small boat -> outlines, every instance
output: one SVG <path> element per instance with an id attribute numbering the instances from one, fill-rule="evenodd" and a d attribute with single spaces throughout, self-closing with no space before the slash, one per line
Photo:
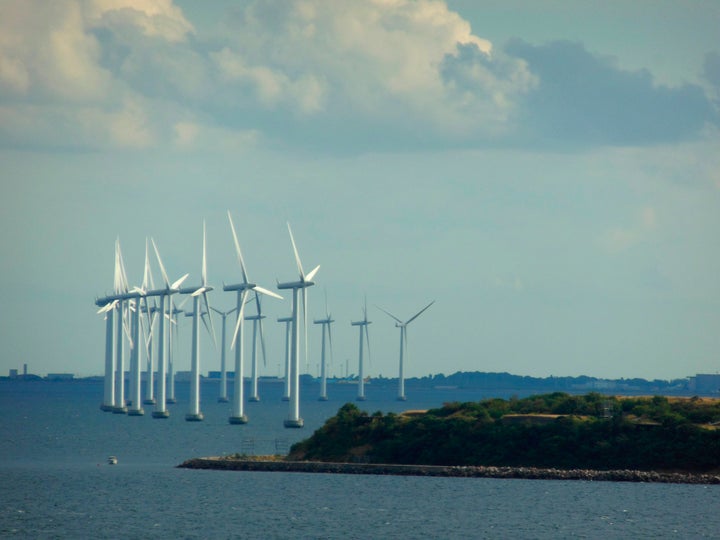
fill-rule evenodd
<path id="1" fill-rule="evenodd" d="M 118 461 L 116 456 L 109 456 L 108 459 L 108 464 L 112 465 L 116 465 Z"/>

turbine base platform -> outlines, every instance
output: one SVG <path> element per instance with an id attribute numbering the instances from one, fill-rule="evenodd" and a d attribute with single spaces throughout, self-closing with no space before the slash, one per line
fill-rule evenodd
<path id="1" fill-rule="evenodd" d="M 218 397 L 217 402 L 220 403 L 227 403 L 229 402 L 229 398 L 225 397 Z"/>
<path id="2" fill-rule="evenodd" d="M 128 410 L 127 407 L 123 406 L 117 406 L 112 408 L 112 413 L 115 414 L 127 414 Z"/>
<path id="3" fill-rule="evenodd" d="M 127 416 L 142 416 L 145 414 L 144 409 L 141 408 L 137 409 L 129 409 L 127 414 L 129 415 Z"/>
<path id="4" fill-rule="evenodd" d="M 111 405 L 103 404 L 100 405 L 100 410 L 104 412 L 112 412 L 113 408 L 115 408 Z"/>
<path id="5" fill-rule="evenodd" d="M 152 417 L 155 418 L 161 419 L 165 419 L 169 418 L 170 414 L 169 411 L 165 410 L 163 411 L 153 411 L 152 413 Z"/>
<path id="6" fill-rule="evenodd" d="M 167 398 L 166 400 L 166 404 L 176 404 L 177 402 L 178 401 L 174 398 Z"/>
<path id="7" fill-rule="evenodd" d="M 156 400 L 153 398 L 147 398 L 143 400 L 143 404 L 151 405 L 155 405 L 156 404 Z"/>
<path id="8" fill-rule="evenodd" d="M 189 422 L 196 422 L 203 421 L 204 417 L 203 413 L 199 412 L 200 413 L 189 413 L 185 415 L 185 420 Z"/>
<path id="9" fill-rule="evenodd" d="M 397 399 L 399 401 L 407 401 L 407 397 L 405 396 L 398 396 Z"/>
<path id="10" fill-rule="evenodd" d="M 284 396 L 280 399 L 283 401 L 288 402 L 290 400 L 289 396 Z"/>
<path id="11" fill-rule="evenodd" d="M 248 398 L 249 403 L 250 402 L 260 402 L 260 398 L 257 396 L 252 396 Z"/>
<path id="12" fill-rule="evenodd" d="M 230 424 L 237 424 L 239 425 L 248 423 L 248 417 L 244 414 L 240 416 L 233 416 L 229 417 L 229 420 L 228 420 Z"/>
<path id="13" fill-rule="evenodd" d="M 320 401 L 328 401 L 328 397 L 326 396 L 321 396 L 317 399 Z"/>
<path id="14" fill-rule="evenodd" d="M 304 426 L 304 422 L 302 418 L 297 418 L 299 419 L 288 419 L 284 420 L 284 427 L 287 428 L 303 428 Z"/>
<path id="15" fill-rule="evenodd" d="M 366 399 L 366 397 L 364 396 L 357 396 L 356 399 L 356 401 L 365 401 Z"/>

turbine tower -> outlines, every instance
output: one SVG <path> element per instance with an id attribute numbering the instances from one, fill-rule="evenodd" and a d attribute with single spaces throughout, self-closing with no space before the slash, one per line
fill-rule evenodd
<path id="1" fill-rule="evenodd" d="M 223 291 L 237 291 L 237 320 L 232 341 L 231 348 L 236 346 L 237 339 L 237 346 L 235 350 L 235 371 L 233 405 L 229 423 L 234 424 L 247 424 L 248 419 L 243 410 L 244 404 L 243 396 L 244 390 L 244 379 L 243 375 L 244 369 L 243 334 L 244 308 L 248 293 L 252 291 L 282 299 L 282 297 L 249 281 L 239 243 L 230 212 L 227 212 L 243 282 L 231 285 L 224 285 Z"/>
<path id="2" fill-rule="evenodd" d="M 398 400 L 403 401 L 407 399 L 405 395 L 404 386 L 404 355 L 407 348 L 407 326 L 418 317 L 435 302 L 434 300 L 410 318 L 404 322 L 384 309 L 378 306 L 377 307 L 396 321 L 395 327 L 400 328 L 400 345 L 399 368 L 399 375 Z"/>
<path id="3" fill-rule="evenodd" d="M 210 308 L 222 317 L 221 348 L 221 377 L 219 397 L 217 401 L 220 403 L 228 403 L 229 401 L 227 394 L 227 380 L 226 357 L 226 322 L 227 316 L 236 311 L 237 307 L 227 311 L 222 311 L 212 307 Z"/>
<path id="4" fill-rule="evenodd" d="M 319 265 L 306 275 L 303 270 L 301 262 L 289 223 L 288 228 L 299 273 L 299 280 L 294 282 L 278 283 L 278 289 L 292 289 L 292 325 L 291 368 L 290 408 L 288 417 L 284 422 L 285 428 L 301 428 L 305 424 L 300 416 L 299 405 L 299 333 L 298 292 L 302 289 L 303 311 L 303 325 L 306 334 L 305 338 L 306 356 L 307 358 L 307 294 L 306 289 L 315 283 L 311 280 L 319 270 Z"/>
<path id="5" fill-rule="evenodd" d="M 167 337 L 165 329 L 166 310 L 165 305 L 166 298 L 170 300 L 171 295 L 178 292 L 178 288 L 189 274 L 186 274 L 171 284 L 169 280 L 154 240 L 151 240 L 165 285 L 164 288 L 147 292 L 146 296 L 159 296 L 159 311 L 160 315 L 159 319 L 158 354 L 158 389 L 155 409 L 152 414 L 152 418 L 169 418 L 169 413 L 166 401 L 166 367 L 165 349 L 167 342 Z"/>
<path id="6" fill-rule="evenodd" d="M 291 383 L 290 379 L 291 371 L 290 338 L 291 324 L 293 320 L 292 315 L 287 317 L 282 317 L 277 319 L 277 322 L 285 323 L 285 363 L 284 386 L 284 393 L 282 397 L 282 401 L 290 401 L 290 395 Z"/>
<path id="7" fill-rule="evenodd" d="M 185 312 L 181 309 L 187 298 L 177 307 L 171 297 L 170 302 L 170 308 L 167 317 L 169 326 L 168 333 L 167 363 L 168 367 L 167 376 L 167 392 L 166 404 L 173 404 L 178 403 L 175 394 L 175 353 L 177 349 L 178 338 L 179 318 L 176 316 Z"/>
<path id="8" fill-rule="evenodd" d="M 364 389 L 364 376 L 363 353 L 364 340 L 367 342 L 368 352 L 368 358 L 370 355 L 370 346 L 368 330 L 367 326 L 372 323 L 367 319 L 367 301 L 365 300 L 363 311 L 363 320 L 351 322 L 351 326 L 359 326 L 359 352 L 358 385 L 358 394 L 356 400 L 363 401 L 366 399 Z"/>
<path id="9" fill-rule="evenodd" d="M 140 355 L 141 349 L 141 328 L 142 324 L 141 309 L 140 305 L 141 301 L 141 296 L 129 301 L 128 306 L 131 313 L 131 334 L 130 375 L 130 392 L 129 407 L 127 413 L 130 416 L 144 416 L 141 399 L 141 370 L 140 365 L 141 359 Z M 144 295 L 144 291 L 136 287 L 134 291 Z"/>
<path id="10" fill-rule="evenodd" d="M 178 291 L 182 294 L 189 294 L 193 300 L 192 325 L 191 378 L 190 411 L 185 416 L 185 421 L 201 421 L 205 418 L 200 410 L 200 333 L 199 328 L 201 316 L 200 309 L 201 296 L 207 313 L 212 337 L 215 343 L 215 336 L 211 312 L 208 300 L 207 293 L 213 290 L 213 287 L 209 286 L 207 282 L 206 239 L 206 232 L 205 223 L 203 220 L 203 231 L 201 281 L 201 286 L 185 288 Z"/>
<path id="11" fill-rule="evenodd" d="M 314 324 L 318 324 L 322 325 L 321 365 L 320 383 L 320 394 L 318 399 L 321 401 L 328 401 L 327 390 L 327 367 L 325 351 L 326 351 L 326 330 L 327 332 L 331 355 L 332 355 L 332 344 L 331 323 L 335 322 L 332 318 L 328 311 L 326 297 L 326 315 L 324 319 L 313 320 Z"/>

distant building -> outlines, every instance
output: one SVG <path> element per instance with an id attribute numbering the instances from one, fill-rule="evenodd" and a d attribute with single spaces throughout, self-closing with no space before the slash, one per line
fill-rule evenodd
<path id="1" fill-rule="evenodd" d="M 18 377 L 18 370 L 16 369 L 10 369 L 9 372 L 9 377 L 13 379 Z"/>
<path id="2" fill-rule="evenodd" d="M 700 393 L 707 393 L 720 394 L 720 374 L 696 374 L 696 375 L 691 382 L 695 384 L 690 386 L 693 387 L 693 391 Z"/>

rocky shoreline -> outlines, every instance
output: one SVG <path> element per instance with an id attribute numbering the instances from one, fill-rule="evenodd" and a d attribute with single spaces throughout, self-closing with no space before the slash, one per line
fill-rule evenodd
<path id="1" fill-rule="evenodd" d="M 208 457 L 189 459 L 178 466 L 178 468 L 246 471 L 289 472 L 314 473 L 396 475 L 409 476 L 470 477 L 481 478 L 610 481 L 698 484 L 720 484 L 720 474 L 700 474 L 680 472 L 664 472 L 629 470 L 599 470 L 577 469 L 569 470 L 550 468 L 474 466 L 448 466 L 321 462 L 303 461 L 287 461 L 274 459 L 250 458 Z"/>

